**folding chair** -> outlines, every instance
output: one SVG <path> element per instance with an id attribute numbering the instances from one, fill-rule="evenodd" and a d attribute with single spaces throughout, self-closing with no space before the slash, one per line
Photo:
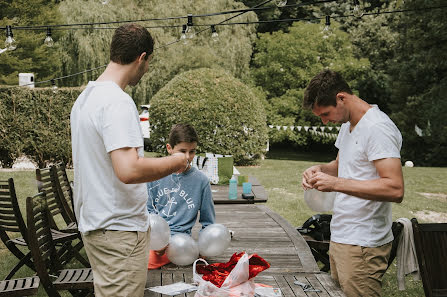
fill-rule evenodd
<path id="1" fill-rule="evenodd" d="M 438 297 L 447 296 L 447 223 L 433 223 L 419 224 L 416 218 L 411 219 L 412 223 L 415 247 L 421 276 L 425 294 L 428 297 Z"/>
<path id="2" fill-rule="evenodd" d="M 65 166 L 62 162 L 51 167 L 52 178 L 57 187 L 61 205 L 62 205 L 65 212 L 66 216 L 70 218 L 71 222 L 76 222 L 76 218 L 74 213 L 73 196 L 72 186 L 71 185 L 67 175 Z"/>
<path id="3" fill-rule="evenodd" d="M 45 191 L 47 199 L 48 207 L 51 214 L 50 222 L 51 224 L 51 228 L 65 232 L 70 232 L 77 233 L 77 225 L 72 215 L 68 212 L 65 205 L 66 203 L 65 199 L 60 196 L 60 191 L 58 186 L 58 182 L 54 172 L 53 165 L 52 167 L 43 169 L 39 168 L 36 169 L 36 176 L 38 192 Z M 64 226 L 60 226 L 56 221 L 59 214 L 62 217 L 65 224 Z"/>
<path id="4" fill-rule="evenodd" d="M 37 273 L 44 288 L 49 296 L 60 297 L 59 291 L 63 290 L 67 290 L 74 296 L 93 296 L 93 274 L 91 268 L 75 269 L 62 269 L 61 259 L 67 251 L 63 249 L 56 250 L 51 234 L 50 221 L 50 213 L 44 191 L 31 197 L 28 197 L 26 202 L 30 249 Z"/>
<path id="5" fill-rule="evenodd" d="M 16 279 L 0 281 L 0 297 L 10 297 L 29 296 L 36 295 L 38 292 L 39 283 L 40 281 L 38 276 Z"/>
<path id="6" fill-rule="evenodd" d="M 30 253 L 24 253 L 17 247 L 27 247 L 27 228 L 25 224 L 19 207 L 14 185 L 14 180 L 11 178 L 6 181 L 0 181 L 0 238 L 8 250 L 19 259 L 19 262 L 14 266 L 5 279 L 11 279 L 14 274 L 24 265 L 26 265 L 32 269 L 35 270 L 32 262 Z M 14 238 L 10 238 L 7 232 L 21 233 L 21 237 Z"/>
<path id="7" fill-rule="evenodd" d="M 19 262 L 14 266 L 5 279 L 11 279 L 16 272 L 23 266 L 26 265 L 35 271 L 34 265 L 31 259 L 31 253 L 29 252 L 28 237 L 28 229 L 24 222 L 21 210 L 20 210 L 17 198 L 13 179 L 11 178 L 6 181 L 0 181 L 0 238 L 8 249 L 19 259 Z M 57 244 L 70 252 L 64 260 L 64 264 L 70 261 L 74 257 L 79 259 L 82 258 L 84 262 L 88 262 L 80 256 L 78 250 L 71 246 L 71 243 L 78 238 L 77 234 L 64 233 L 56 230 L 52 230 L 51 234 L 54 240 Z M 11 239 L 7 232 L 15 232 L 20 233 L 21 236 Z M 20 247 L 24 247 L 28 249 L 27 253 L 18 248 Z M 65 243 L 70 243 L 68 244 L 62 245 Z"/>

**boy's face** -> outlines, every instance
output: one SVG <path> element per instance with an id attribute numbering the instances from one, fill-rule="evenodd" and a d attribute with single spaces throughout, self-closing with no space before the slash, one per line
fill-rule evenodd
<path id="1" fill-rule="evenodd" d="M 197 143 L 198 142 L 181 142 L 177 144 L 172 148 L 170 144 L 167 144 L 167 150 L 169 154 L 178 153 L 185 153 L 189 163 L 191 163 L 196 153 Z"/>

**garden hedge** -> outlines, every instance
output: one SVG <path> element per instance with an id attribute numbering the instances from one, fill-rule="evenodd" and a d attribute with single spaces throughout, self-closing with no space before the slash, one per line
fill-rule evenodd
<path id="1" fill-rule="evenodd" d="M 256 163 L 265 153 L 267 142 L 267 132 L 266 117 L 262 102 L 256 95 L 255 91 L 223 70 L 200 68 L 177 75 L 151 99 L 150 115 L 151 119 L 151 142 L 154 150 L 161 153 L 166 153 L 165 146 L 170 129 L 175 123 L 191 123 L 195 128 L 199 136 L 199 143 L 198 152 L 209 152 L 219 154 L 230 154 L 234 156 L 235 163 L 239 165 Z"/>
<path id="2" fill-rule="evenodd" d="M 51 88 L 33 88 L 0 86 L 0 162 L 3 167 L 9 167 L 18 156 L 25 155 L 34 161 L 41 167 L 45 166 L 49 163 L 59 161 L 63 161 L 69 165 L 71 162 L 71 151 L 70 128 L 69 115 L 70 117 L 71 107 L 83 88 L 59 88 L 55 94 Z"/>

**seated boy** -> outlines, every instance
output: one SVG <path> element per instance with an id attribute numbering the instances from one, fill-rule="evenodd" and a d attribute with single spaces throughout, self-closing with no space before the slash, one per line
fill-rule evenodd
<path id="1" fill-rule="evenodd" d="M 211 189 L 208 177 L 197 169 L 189 165 L 184 172 L 177 174 L 173 174 L 156 181 L 147 183 L 148 193 L 148 199 L 147 206 L 150 213 L 156 213 L 165 219 L 169 224 L 172 236 L 178 233 L 182 233 L 191 234 L 191 230 L 195 223 L 200 210 L 200 222 L 203 228 L 215 222 L 215 214 L 213 201 L 211 193 Z M 187 155 L 190 165 L 195 155 L 198 139 L 195 129 L 190 124 L 177 124 L 172 127 L 169 136 L 169 141 L 166 146 L 169 154 L 181 152 Z M 150 251 L 148 269 L 156 269 L 170 262 L 165 253 L 166 248 L 160 251 Z"/>

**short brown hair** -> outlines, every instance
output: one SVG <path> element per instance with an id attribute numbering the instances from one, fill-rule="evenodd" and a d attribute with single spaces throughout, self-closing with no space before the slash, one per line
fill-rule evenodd
<path id="1" fill-rule="evenodd" d="M 178 143 L 183 142 L 191 143 L 194 142 L 198 142 L 198 136 L 193 126 L 189 124 L 177 124 L 172 126 L 169 136 L 169 143 L 172 148 L 174 148 Z"/>
<path id="2" fill-rule="evenodd" d="M 133 24 L 127 24 L 121 26 L 115 30 L 110 47 L 110 60 L 116 63 L 124 65 L 131 63 L 144 52 L 146 52 L 145 60 L 153 53 L 154 41 L 147 29 L 139 25 Z"/>
<path id="3" fill-rule="evenodd" d="M 353 93 L 349 86 L 339 73 L 328 69 L 321 72 L 314 77 L 310 82 L 304 93 L 303 106 L 304 108 L 311 109 L 316 105 L 321 106 L 337 106 L 336 96 L 338 92 L 345 92 L 349 94 L 353 94 Z"/>

